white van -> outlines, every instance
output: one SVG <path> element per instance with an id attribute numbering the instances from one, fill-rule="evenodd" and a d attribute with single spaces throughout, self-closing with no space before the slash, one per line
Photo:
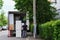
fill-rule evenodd
<path id="1" fill-rule="evenodd" d="M 2 30 L 7 30 L 8 28 L 7 24 L 6 26 L 4 26 L 3 25 Z"/>

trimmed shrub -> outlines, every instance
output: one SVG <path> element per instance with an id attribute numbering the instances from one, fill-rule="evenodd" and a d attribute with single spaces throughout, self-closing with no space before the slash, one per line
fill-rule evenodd
<path id="1" fill-rule="evenodd" d="M 39 33 L 40 37 L 45 39 L 46 40 L 60 40 L 60 20 L 55 20 L 57 21 L 53 21 L 47 22 L 43 24 L 39 25 L 40 26 L 39 29 Z"/>
<path id="2" fill-rule="evenodd" d="M 33 28 L 34 28 L 33 24 L 30 24 L 30 32 L 34 33 L 33 32 Z"/>

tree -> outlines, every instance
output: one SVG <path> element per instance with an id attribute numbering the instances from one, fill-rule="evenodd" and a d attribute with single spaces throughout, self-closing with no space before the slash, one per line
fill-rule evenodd
<path id="1" fill-rule="evenodd" d="M 0 15 L 0 25 L 1 27 L 7 25 L 7 19 L 5 15 L 4 17 L 4 13 L 3 11 Z"/>
<path id="2" fill-rule="evenodd" d="M 25 12 L 26 14 L 28 10 L 29 11 L 29 15 L 30 19 L 29 17 L 31 23 L 33 20 L 32 21 L 33 17 L 33 14 L 32 16 L 33 12 L 33 3 L 32 5 L 33 1 L 34 0 L 14 0 L 15 2 L 15 8 L 19 10 L 21 12 Z"/>
<path id="3" fill-rule="evenodd" d="M 36 17 L 37 21 L 36 19 L 38 25 L 39 24 L 44 23 L 48 21 L 53 20 L 56 15 L 56 9 L 53 7 L 49 5 L 52 3 L 48 2 L 48 0 L 36 0 L 36 9 L 37 9 L 36 13 Z M 15 3 L 15 8 L 19 10 L 20 11 L 25 12 L 29 11 L 29 16 L 30 18 L 29 19 L 32 24 L 33 20 L 33 0 L 14 0 L 16 4 Z"/>
<path id="4" fill-rule="evenodd" d="M 56 12 L 56 8 L 52 7 L 50 2 L 49 2 L 46 0 L 37 0 L 37 11 L 36 15 L 38 20 L 36 21 L 39 23 L 44 23 L 48 21 L 53 20 L 57 13 Z"/>
<path id="5" fill-rule="evenodd" d="M 0 9 L 1 9 L 3 5 L 3 1 L 1 0 L 0 1 Z"/>

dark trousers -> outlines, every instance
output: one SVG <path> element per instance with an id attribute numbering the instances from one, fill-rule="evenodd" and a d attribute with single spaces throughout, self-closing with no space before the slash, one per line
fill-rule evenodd
<path id="1" fill-rule="evenodd" d="M 22 30 L 22 37 L 26 37 L 27 35 L 27 31 L 26 30 Z"/>

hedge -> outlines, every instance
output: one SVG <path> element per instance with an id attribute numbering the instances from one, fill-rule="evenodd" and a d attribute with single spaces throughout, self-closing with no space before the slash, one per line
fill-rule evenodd
<path id="1" fill-rule="evenodd" d="M 47 22 L 43 24 L 39 25 L 39 33 L 40 37 L 45 39 L 46 40 L 60 40 L 60 20 L 55 20 L 57 21 L 53 21 Z"/>
<path id="2" fill-rule="evenodd" d="M 34 30 L 33 22 L 31 25 L 30 23 L 29 29 L 30 27 L 30 32 L 34 33 L 33 32 L 33 28 Z"/>

